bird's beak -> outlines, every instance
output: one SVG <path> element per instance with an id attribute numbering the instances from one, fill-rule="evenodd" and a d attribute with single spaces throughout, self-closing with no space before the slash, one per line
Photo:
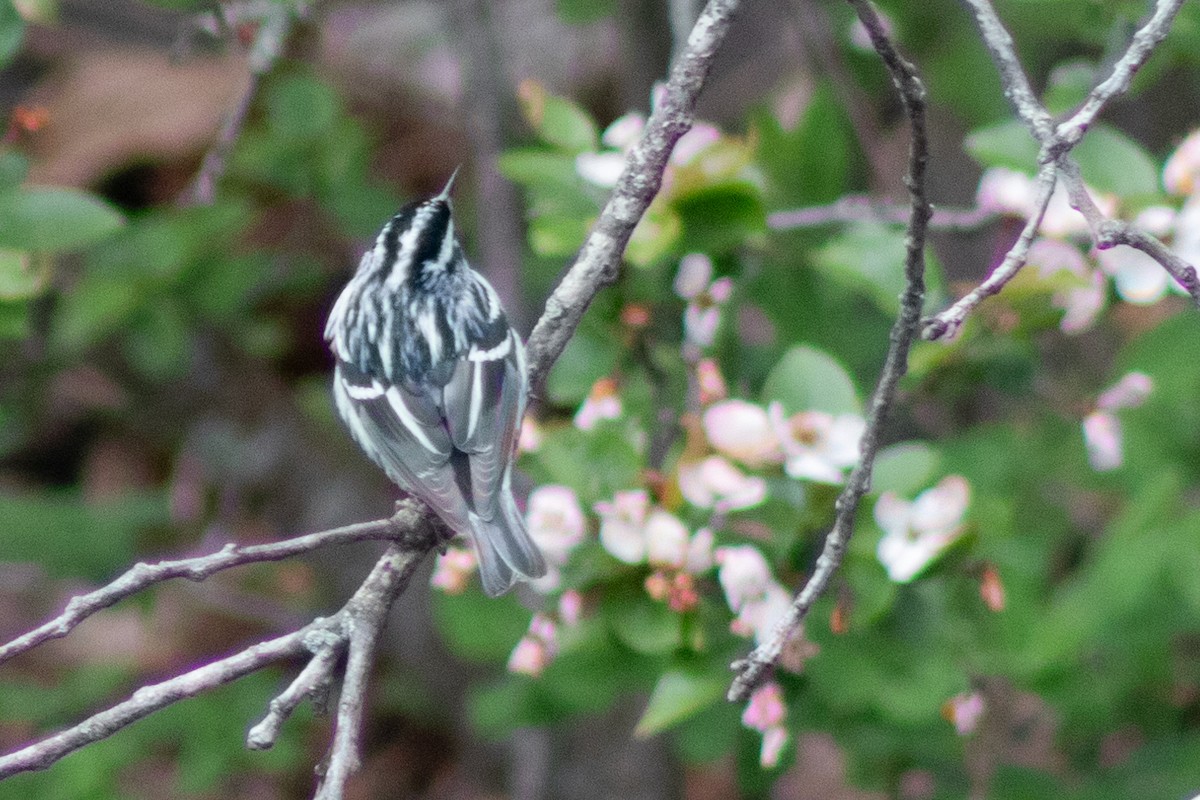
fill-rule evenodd
<path id="1" fill-rule="evenodd" d="M 450 193 L 456 178 L 461 168 L 461 165 L 454 170 L 442 191 L 432 199 L 437 200 L 449 200 L 449 195 Z"/>

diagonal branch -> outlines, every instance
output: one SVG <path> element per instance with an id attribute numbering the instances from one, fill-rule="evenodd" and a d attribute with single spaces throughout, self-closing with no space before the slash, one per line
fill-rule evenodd
<path id="1" fill-rule="evenodd" d="M 537 392 L 554 360 L 561 354 L 598 290 L 614 282 L 619 272 L 620 259 L 631 234 L 659 190 L 668 159 L 676 142 L 693 125 L 696 102 L 718 50 L 741 0 L 710 0 L 692 29 L 686 47 L 672 69 L 663 98 L 651 115 L 639 141 L 630 151 L 615 188 L 575 262 L 546 303 L 546 309 L 527 342 L 530 391 Z"/>
<path id="2" fill-rule="evenodd" d="M 878 54 L 891 74 L 909 120 L 912 133 L 906 182 L 910 193 L 911 209 L 906 240 L 905 289 L 901 297 L 900 313 L 892 329 L 887 357 L 869 408 L 866 428 L 860 446 L 860 457 L 836 503 L 836 516 L 813 572 L 768 641 L 731 666 L 737 673 L 727 695 L 730 701 L 743 701 L 766 679 L 788 640 L 794 635 L 818 598 L 823 594 L 843 560 L 853 528 L 859 502 L 869 488 L 873 466 L 881 436 L 900 379 L 907 369 L 908 353 L 919 326 L 924 297 L 925 239 L 932 210 L 926 195 L 926 172 L 928 149 L 925 116 L 925 89 L 913 66 L 897 52 L 869 0 L 849 0 L 864 25 Z"/>

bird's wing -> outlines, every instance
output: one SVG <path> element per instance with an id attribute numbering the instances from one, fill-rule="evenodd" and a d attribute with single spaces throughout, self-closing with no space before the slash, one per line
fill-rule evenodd
<path id="1" fill-rule="evenodd" d="M 483 520 L 492 521 L 500 513 L 497 501 L 503 488 L 504 476 L 511 462 L 525 402 L 526 383 L 523 346 L 517 334 L 504 322 L 500 334 L 484 338 L 472 345 L 457 365 L 453 374 L 443 390 L 443 407 L 450 438 L 454 446 L 469 455 L 474 510 Z"/>
<path id="2" fill-rule="evenodd" d="M 339 362 L 335 375 L 334 392 L 338 409 L 358 444 L 399 485 L 427 503 L 455 530 L 462 533 L 470 532 L 468 497 L 471 490 L 465 470 L 457 469 L 452 442 L 433 399 L 396 385 L 388 385 L 345 362 Z"/>

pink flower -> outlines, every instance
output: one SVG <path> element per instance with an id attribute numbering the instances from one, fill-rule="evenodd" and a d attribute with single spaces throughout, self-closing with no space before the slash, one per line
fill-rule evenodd
<path id="1" fill-rule="evenodd" d="M 511 654 L 507 664 L 508 671 L 517 674 L 524 674 L 533 677 L 539 677 L 551 660 L 550 656 L 544 644 L 533 637 L 525 636 L 517 644 Z"/>
<path id="2" fill-rule="evenodd" d="M 765 732 L 771 728 L 782 724 L 786 716 L 786 709 L 781 688 L 777 682 L 771 681 L 761 686 L 753 692 L 742 715 L 742 723 L 745 727 L 761 732 Z"/>
<path id="3" fill-rule="evenodd" d="M 461 594 L 466 588 L 470 578 L 477 566 L 476 557 L 473 550 L 457 548 L 448 548 L 445 553 L 438 555 L 435 568 L 431 576 L 431 585 L 451 595 Z"/>
<path id="4" fill-rule="evenodd" d="M 886 569 L 891 580 L 900 583 L 908 583 L 945 551 L 962 534 L 962 523 L 969 501 L 970 488 L 966 479 L 959 476 L 948 476 L 934 487 L 923 492 L 911 503 L 887 491 L 876 501 L 875 512 L 876 523 L 885 531 L 877 547 L 877 557 Z"/>
<path id="5" fill-rule="evenodd" d="M 776 726 L 764 732 L 760 757 L 760 765 L 766 769 L 771 769 L 777 766 L 784 747 L 789 739 L 786 729 L 781 726 Z"/>
<path id="6" fill-rule="evenodd" d="M 611 378 L 605 377 L 596 381 L 587 398 L 581 406 L 574 419 L 575 426 L 581 430 L 588 431 L 593 430 L 601 420 L 613 420 L 619 418 L 622 412 L 622 404 L 618 394 L 616 381 Z"/>
<path id="7" fill-rule="evenodd" d="M 645 126 L 645 117 L 637 112 L 630 112 L 616 119 L 606 128 L 601 137 L 601 141 L 605 146 L 624 151 L 635 145 Z"/>
<path id="8" fill-rule="evenodd" d="M 569 558 L 571 551 L 583 541 L 586 528 L 586 521 L 575 492 L 567 486 L 545 485 L 534 490 L 529 497 L 526 520 L 530 534 L 541 550 L 547 561 L 558 566 L 565 564 Z"/>
<path id="9" fill-rule="evenodd" d="M 1134 371 L 1126 374 L 1115 384 L 1104 391 L 1097 400 L 1097 407 L 1106 410 L 1117 410 L 1125 408 L 1134 408 L 1143 404 L 1153 390 L 1153 380 L 1144 373 Z"/>
<path id="10" fill-rule="evenodd" d="M 820 411 L 803 411 L 786 420 L 780 403 L 772 403 L 768 409 L 769 420 L 780 443 L 785 457 L 785 470 L 790 477 L 832 484 L 840 484 L 844 479 L 844 472 L 856 462 L 859 456 L 859 444 L 866 425 L 865 420 L 857 414 L 843 414 L 836 416 Z"/>
<path id="11" fill-rule="evenodd" d="M 703 414 L 703 426 L 709 442 L 719 453 L 752 467 L 761 466 L 768 463 L 778 463 L 782 458 L 780 443 L 766 412 L 761 406 L 737 398 L 712 404 Z"/>
<path id="12" fill-rule="evenodd" d="M 616 492 L 612 502 L 598 502 L 594 507 L 601 518 L 599 537 L 602 546 L 614 557 L 626 563 L 635 564 L 644 561 L 646 553 L 646 544 L 642 529 L 649 509 L 649 495 L 643 490 Z"/>
<path id="13" fill-rule="evenodd" d="M 954 725 L 958 735 L 964 736 L 974 732 L 985 710 L 985 704 L 982 695 L 977 692 L 971 692 L 957 695 L 946 702 L 942 710 L 943 716 Z"/>
<path id="14" fill-rule="evenodd" d="M 1082 422 L 1084 440 L 1089 462 L 1093 469 L 1099 472 L 1116 469 L 1123 464 L 1123 443 L 1120 423 L 1115 414 L 1108 411 L 1098 410 L 1087 415 Z"/>
<path id="15" fill-rule="evenodd" d="M 678 140 L 670 156 L 670 164 L 677 166 L 681 166 L 689 164 L 706 149 L 720 140 L 720 131 L 713 125 L 701 122 L 697 122 Z"/>
<path id="16" fill-rule="evenodd" d="M 559 600 L 558 611 L 560 619 L 568 626 L 573 626 L 577 624 L 581 618 L 583 606 L 583 598 L 579 591 L 572 589 L 563 592 Z"/>
<path id="17" fill-rule="evenodd" d="M 713 359 L 706 358 L 698 361 L 696 365 L 696 375 L 700 396 L 700 401 L 702 405 L 706 406 L 716 401 L 724 399 L 728 394 L 728 388 L 718 365 Z"/>
<path id="18" fill-rule="evenodd" d="M 749 508 L 760 504 L 766 499 L 766 483 L 762 478 L 746 475 L 722 456 L 714 455 L 697 462 L 682 462 L 679 468 L 678 485 L 685 499 L 697 508 L 714 508 L 722 512 Z"/>
<path id="19" fill-rule="evenodd" d="M 769 588 L 775 581 L 766 560 L 758 549 L 749 545 L 718 548 L 715 552 L 715 561 L 719 567 L 718 579 L 730 608 L 736 613 L 749 603 L 758 602 L 765 598 Z"/>
<path id="20" fill-rule="evenodd" d="M 523 453 L 536 452 L 540 446 L 543 438 L 541 430 L 536 421 L 530 416 L 526 416 L 523 420 L 518 439 L 518 450 Z"/>
<path id="21" fill-rule="evenodd" d="M 1167 190 L 1173 194 L 1186 196 L 1193 194 L 1197 185 L 1197 179 L 1200 175 L 1200 131 L 1196 131 L 1185 138 L 1167 160 L 1163 172 L 1163 183 Z"/>

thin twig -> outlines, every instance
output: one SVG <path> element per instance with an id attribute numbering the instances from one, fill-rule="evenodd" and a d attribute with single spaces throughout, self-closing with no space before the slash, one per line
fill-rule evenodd
<path id="1" fill-rule="evenodd" d="M 692 126 L 696 102 L 717 52 L 741 0 L 710 0 L 693 27 L 686 49 L 675 62 L 663 98 L 649 119 L 640 139 L 627 156 L 624 169 L 613 192 L 575 262 L 546 303 L 545 311 L 532 332 L 527 346 L 531 392 L 538 390 L 550 366 L 565 347 L 590 303 L 599 289 L 614 282 L 618 274 L 621 256 L 633 230 L 658 192 L 666 164 L 675 143 Z"/>
<path id="2" fill-rule="evenodd" d="M 0 646 L 0 664 L 47 641 L 65 636 L 79 624 L 94 614 L 157 583 L 180 577 L 195 581 L 201 581 L 220 571 L 248 564 L 283 560 L 326 547 L 364 541 L 401 538 L 416 526 L 424 514 L 422 505 L 410 500 L 399 504 L 392 518 L 351 525 L 268 544 L 239 546 L 231 543 L 214 553 L 202 556 L 160 562 L 155 564 L 139 563 L 111 583 L 92 592 L 72 598 L 63 613 L 36 629 Z"/>
<path id="3" fill-rule="evenodd" d="M 872 469 L 881 436 L 900 379 L 907 369 L 908 352 L 919 326 L 924 296 L 925 243 L 928 223 L 932 211 L 926 195 L 926 173 L 928 145 L 925 123 L 925 89 L 913 66 L 897 52 L 869 0 L 849 0 L 869 34 L 873 44 L 891 75 L 912 127 L 907 184 L 911 200 L 911 215 L 906 235 L 905 289 L 901 296 L 901 311 L 892 329 L 887 357 L 868 411 L 866 428 L 860 446 L 860 457 L 836 503 L 836 516 L 813 572 L 768 641 L 756 648 L 748 657 L 733 664 L 736 675 L 727 695 L 731 701 L 743 701 L 766 679 L 788 640 L 792 637 L 841 564 L 853 529 L 860 498 L 869 490 Z"/>
<path id="4" fill-rule="evenodd" d="M 1081 107 L 1067 120 L 1057 126 L 1056 133 L 1058 140 L 1068 149 L 1075 146 L 1109 100 L 1124 93 L 1128 88 L 1135 74 L 1146 62 L 1157 46 L 1166 36 L 1184 0 L 1158 0 L 1152 18 L 1134 35 L 1127 50 L 1114 66 L 1108 78 L 1093 88 Z"/>
<path id="5" fill-rule="evenodd" d="M 849 195 L 826 205 L 805 207 L 774 212 L 767 216 L 767 226 L 774 230 L 788 230 L 846 223 L 872 223 L 907 224 L 911 207 L 860 195 Z M 980 207 L 972 208 L 935 208 L 928 224 L 930 231 L 955 232 L 969 232 L 979 229 L 1001 218 L 997 212 Z"/>
<path id="6" fill-rule="evenodd" d="M 1000 292 L 1026 264 L 1030 246 L 1040 226 L 1056 182 L 1056 170 L 1054 165 L 1044 165 L 1036 179 L 1036 193 L 1033 205 L 1034 212 L 1027 221 L 1016 242 L 986 280 L 946 310 L 924 321 L 923 338 L 930 340 L 949 339 L 955 337 L 961 328 L 965 319 L 983 300 Z"/>
<path id="7" fill-rule="evenodd" d="M 259 24 L 249 54 L 249 83 L 236 105 L 225 117 L 216 139 L 203 158 L 199 171 L 182 197 L 181 205 L 210 205 L 215 201 L 217 180 L 224 174 L 230 154 L 244 124 L 263 77 L 270 71 L 281 55 L 300 10 L 286 3 L 271 3 L 256 9 Z M 216 13 L 218 19 L 228 23 L 219 9 Z"/>
<path id="8" fill-rule="evenodd" d="M 315 645 L 316 650 L 309 662 L 285 690 L 269 703 L 267 716 L 248 731 L 246 740 L 247 748 L 261 750 L 273 747 L 284 723 L 303 701 L 308 700 L 323 711 L 323 701 L 331 688 L 334 670 L 345 644 L 340 637 L 327 637 Z"/>

